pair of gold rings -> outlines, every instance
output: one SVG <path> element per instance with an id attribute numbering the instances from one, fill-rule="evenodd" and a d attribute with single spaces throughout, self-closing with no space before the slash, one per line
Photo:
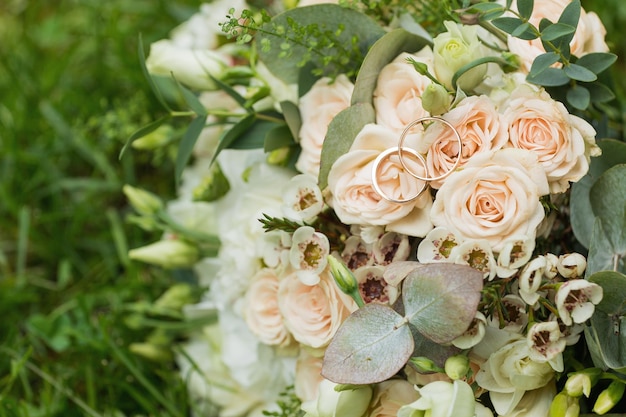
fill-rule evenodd
<path id="1" fill-rule="evenodd" d="M 462 146 L 462 140 L 460 134 L 452 124 L 440 117 L 429 116 L 415 120 L 405 127 L 401 135 L 397 147 L 389 148 L 379 154 L 374 161 L 372 172 L 372 182 L 374 190 L 384 199 L 392 203 L 403 204 L 413 201 L 421 196 L 428 187 L 430 182 L 442 180 L 452 173 L 458 166 L 461 160 Z M 452 130 L 458 142 L 458 153 L 455 161 L 453 165 L 448 171 L 441 175 L 434 177 L 428 176 L 428 170 L 425 158 L 417 151 L 404 145 L 407 136 L 411 129 L 418 124 L 422 124 L 425 122 L 441 122 Z M 423 181 L 423 185 L 416 195 L 403 199 L 394 199 L 387 195 L 381 188 L 379 183 L 380 167 L 382 162 L 386 159 L 395 154 L 397 154 L 404 171 L 416 179 Z M 405 160 L 406 154 L 410 154 L 414 159 L 419 160 L 424 169 L 425 176 L 421 176 L 417 173 L 411 170 Z"/>

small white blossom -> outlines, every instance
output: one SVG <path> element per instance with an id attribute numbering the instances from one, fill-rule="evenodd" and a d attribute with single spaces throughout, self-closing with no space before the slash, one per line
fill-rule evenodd
<path id="1" fill-rule="evenodd" d="M 297 221 L 314 219 L 322 210 L 324 203 L 321 191 L 315 178 L 306 174 L 301 174 L 293 177 L 285 187 L 282 194 L 284 202 L 282 209 L 285 216 L 290 219 Z"/>
<path id="2" fill-rule="evenodd" d="M 352 225 L 350 229 L 352 235 L 359 235 L 365 243 L 372 244 L 378 240 L 385 232 L 384 226 L 362 225 Z"/>
<path id="3" fill-rule="evenodd" d="M 353 235 L 346 239 L 344 248 L 341 254 L 341 258 L 349 269 L 353 271 L 361 267 L 371 265 L 374 263 L 373 250 L 372 245 L 365 243 L 361 237 Z"/>
<path id="4" fill-rule="evenodd" d="M 477 270 L 483 273 L 483 277 L 489 280 L 493 280 L 496 275 L 496 261 L 488 241 L 484 240 L 467 240 L 454 248 L 450 257 L 454 263 L 468 265 Z"/>
<path id="5" fill-rule="evenodd" d="M 437 262 L 451 262 L 450 258 L 452 250 L 461 243 L 461 240 L 445 227 L 436 227 L 429 232 L 420 243 L 418 247 L 417 254 L 418 261 L 422 263 Z"/>
<path id="6" fill-rule="evenodd" d="M 330 251 L 330 245 L 327 237 L 310 226 L 304 226 L 297 229 L 294 233 L 292 239 L 292 245 L 290 251 L 290 263 L 297 271 L 298 278 L 306 285 L 316 285 L 319 281 L 319 274 L 323 271 L 327 264 L 327 257 Z"/>
<path id="7" fill-rule="evenodd" d="M 503 317 L 495 310 L 489 322 L 490 326 L 500 327 L 503 329 L 513 333 L 521 332 L 526 326 L 528 322 L 528 315 L 526 311 L 526 304 L 523 299 L 516 295 L 512 294 L 508 294 L 501 298 L 501 305 L 503 313 Z"/>
<path id="8" fill-rule="evenodd" d="M 484 337 L 485 333 L 485 327 L 487 323 L 487 319 L 481 312 L 477 311 L 474 319 L 467 330 L 460 336 L 455 339 L 451 342 L 455 347 L 462 349 L 468 349 L 472 347 L 481 342 Z"/>
<path id="9" fill-rule="evenodd" d="M 546 257 L 542 256 L 538 256 L 526 265 L 522 271 L 519 278 L 519 294 L 526 303 L 531 306 L 536 304 L 539 299 L 540 295 L 538 291 L 541 285 L 545 269 L 547 265 Z"/>
<path id="10" fill-rule="evenodd" d="M 562 352 L 565 350 L 566 342 L 560 330 L 558 322 L 554 321 L 539 322 L 532 325 L 527 335 L 527 341 L 530 349 L 530 353 L 529 357 L 533 360 L 539 362 L 549 362 L 555 371 L 559 372 L 563 372 L 563 363 Z"/>
<path id="11" fill-rule="evenodd" d="M 358 283 L 359 291 L 365 303 L 370 303 L 375 302 L 385 304 L 393 304 L 398 297 L 398 288 L 389 284 L 383 277 L 384 267 L 379 265 L 373 266 L 365 266 L 354 271 L 354 275 Z"/>
<path id="12" fill-rule="evenodd" d="M 505 241 L 504 245 L 497 258 L 497 276 L 501 278 L 508 278 L 515 274 L 517 271 L 529 261 L 535 247 L 535 240 L 533 237 L 523 236 L 516 236 Z"/>
<path id="13" fill-rule="evenodd" d="M 410 253 L 410 244 L 407 236 L 405 235 L 394 232 L 386 232 L 373 246 L 373 253 L 376 263 L 380 265 L 387 265 L 393 262 L 402 261 L 406 260 Z"/>
<path id="14" fill-rule="evenodd" d="M 555 302 L 560 317 L 564 324 L 568 326 L 574 323 L 583 323 L 593 315 L 596 306 L 602 299 L 603 293 L 603 289 L 598 285 L 582 279 L 575 279 L 566 282 L 561 285 L 558 290 L 555 297 Z"/>
<path id="15" fill-rule="evenodd" d="M 558 273 L 557 265 L 558 263 L 558 257 L 555 255 L 551 253 L 547 253 L 545 256 L 547 264 L 545 269 L 544 270 L 544 277 L 550 280 L 556 277 Z"/>
<path id="16" fill-rule="evenodd" d="M 582 255 L 578 253 L 572 253 L 568 254 L 562 255 L 558 258 L 557 268 L 560 275 L 567 279 L 577 278 L 582 277 L 587 265 L 586 258 Z"/>

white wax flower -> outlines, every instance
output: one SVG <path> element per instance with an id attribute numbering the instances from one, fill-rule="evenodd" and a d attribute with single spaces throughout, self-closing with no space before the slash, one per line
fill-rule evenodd
<path id="1" fill-rule="evenodd" d="M 502 324 L 504 329 L 510 332 L 521 332 L 526 326 L 528 322 L 528 314 L 526 311 L 527 305 L 523 299 L 519 296 L 514 294 L 507 294 L 501 299 L 502 309 L 508 314 L 504 317 L 500 317 L 496 309 L 493 314 L 489 323 L 491 325 L 489 326 L 500 327 Z"/>
<path id="2" fill-rule="evenodd" d="M 513 236 L 504 242 L 502 249 L 498 255 L 497 262 L 497 276 L 501 278 L 508 278 L 516 273 L 520 267 L 524 266 L 530 259 L 535 247 L 535 239 L 527 236 Z"/>
<path id="3" fill-rule="evenodd" d="M 406 235 L 393 232 L 387 232 L 376 241 L 373 246 L 373 253 L 375 261 L 379 265 L 387 265 L 393 262 L 403 261 L 407 259 L 410 253 L 410 245 L 408 237 Z"/>
<path id="4" fill-rule="evenodd" d="M 305 174 L 294 176 L 283 190 L 283 197 L 284 203 L 283 208 L 283 212 L 287 218 L 296 221 L 310 221 L 322 211 L 324 204 L 322 194 L 315 177 Z"/>
<path id="5" fill-rule="evenodd" d="M 439 381 L 431 382 L 421 388 L 416 388 L 420 394 L 420 398 L 412 403 L 401 407 L 398 412 L 397 417 L 413 417 L 417 409 L 417 415 L 427 415 L 431 417 L 474 417 L 476 405 L 472 388 L 465 382 L 458 379 L 453 382 Z"/>
<path id="6" fill-rule="evenodd" d="M 555 298 L 555 303 L 557 307 L 560 318 L 564 324 L 569 326 L 573 323 L 583 323 L 592 316 L 595 310 L 595 306 L 602 300 L 603 294 L 603 288 L 596 284 L 582 279 L 573 279 L 562 284 L 557 291 Z"/>
<path id="7" fill-rule="evenodd" d="M 343 250 L 341 254 L 341 258 L 350 270 L 355 270 L 363 266 L 372 265 L 374 262 L 373 249 L 373 245 L 365 242 L 360 236 L 352 235 L 346 239 Z"/>
<path id="8" fill-rule="evenodd" d="M 558 271 L 561 276 L 568 279 L 582 277 L 587 265 L 586 258 L 582 255 L 578 253 L 572 253 L 559 256 L 558 261 L 556 266 Z"/>
<path id="9" fill-rule="evenodd" d="M 177 46 L 172 41 L 166 39 L 155 42 L 151 45 L 149 55 L 146 61 L 146 67 L 151 74 L 160 75 L 168 77 L 174 76 L 179 82 L 191 88 L 199 90 L 212 90 L 216 88 L 215 83 L 211 80 L 210 75 L 218 79 L 229 65 L 229 61 L 227 57 L 220 53 L 206 49 L 188 49 Z"/>
<path id="10" fill-rule="evenodd" d="M 452 79 L 454 74 L 462 67 L 477 59 L 481 58 L 485 56 L 485 50 L 476 33 L 476 28 L 472 26 L 461 25 L 447 20 L 444 24 L 446 27 L 447 31 L 440 34 L 433 39 L 434 66 L 436 78 L 442 82 L 450 89 L 452 89 Z M 462 90 L 467 91 L 471 90 L 481 83 L 486 73 L 486 65 L 480 65 L 473 68 L 460 77 L 458 81 L 458 85 Z"/>
<path id="11" fill-rule="evenodd" d="M 292 245 L 290 251 L 290 260 L 291 266 L 297 270 L 298 277 L 307 285 L 316 285 L 319 281 L 319 274 L 326 268 L 327 262 L 327 257 L 330 252 L 330 244 L 328 238 L 322 233 L 316 232 L 314 228 L 309 226 L 301 226 L 292 234 Z"/>
<path id="12" fill-rule="evenodd" d="M 357 386 L 339 391 L 336 390 L 337 384 L 325 379 L 320 383 L 318 396 L 316 400 L 303 403 L 301 407 L 306 413 L 304 417 L 361 417 L 365 414 L 372 396 L 372 389 L 369 385 Z"/>
<path id="13" fill-rule="evenodd" d="M 532 325 L 527 334 L 527 341 L 530 348 L 530 358 L 538 362 L 548 362 L 556 372 L 562 372 L 564 367 L 562 353 L 565 349 L 566 343 L 557 321 L 549 321 L 545 322 L 537 322 Z"/>
<path id="14" fill-rule="evenodd" d="M 460 336 L 455 339 L 451 342 L 455 347 L 462 349 L 468 349 L 476 345 L 481 342 L 485 335 L 487 320 L 483 313 L 477 311 L 474 319 L 467 330 Z"/>
<path id="15" fill-rule="evenodd" d="M 384 267 L 379 265 L 374 265 L 372 266 L 365 266 L 353 271 L 358 284 L 359 291 L 365 303 L 369 303 L 374 302 L 391 305 L 398 299 L 399 291 L 396 286 L 389 285 L 387 281 L 383 278 Z"/>
<path id="16" fill-rule="evenodd" d="M 496 272 L 496 262 L 492 251 L 488 241 L 479 239 L 468 239 L 452 249 L 451 259 L 454 263 L 459 264 L 468 265 L 482 273 L 484 278 L 490 280 L 494 279 Z"/>
<path id="17" fill-rule="evenodd" d="M 453 249 L 461 243 L 461 240 L 452 232 L 447 228 L 443 226 L 438 226 L 431 230 L 418 245 L 417 254 L 418 261 L 422 263 L 439 262 L 452 262 L 451 255 Z"/>
<path id="18" fill-rule="evenodd" d="M 557 276 L 558 272 L 558 257 L 550 252 L 545 255 L 546 261 L 546 267 L 544 270 L 544 277 L 551 280 Z"/>
<path id="19" fill-rule="evenodd" d="M 547 265 L 546 257 L 540 255 L 525 265 L 519 277 L 519 293 L 523 300 L 530 306 L 535 305 L 541 296 L 538 291 L 542 283 L 542 279 L 544 275 L 544 271 Z"/>
<path id="20" fill-rule="evenodd" d="M 546 362 L 538 362 L 531 359 L 531 353 L 527 341 L 523 339 L 505 345 L 490 355 L 486 362 L 482 364 L 479 371 L 476 375 L 476 381 L 479 386 L 489 391 L 490 398 L 498 415 L 506 415 L 516 407 L 526 392 L 540 388 L 549 383 L 554 378 L 554 369 Z"/>

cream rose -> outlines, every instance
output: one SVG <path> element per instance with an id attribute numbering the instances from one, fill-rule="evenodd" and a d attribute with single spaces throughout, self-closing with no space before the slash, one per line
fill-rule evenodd
<path id="1" fill-rule="evenodd" d="M 605 41 L 606 30 L 599 18 L 595 13 L 591 12 L 588 13 L 582 8 L 576 32 L 570 44 L 571 54 L 579 57 L 592 52 L 608 52 L 609 49 Z M 510 51 L 520 57 L 522 65 L 522 69 L 528 72 L 534 60 L 537 56 L 546 52 L 539 38 L 531 40 L 524 40 L 509 36 L 507 42 Z M 553 22 L 557 22 L 563 10 L 572 0 L 551 0 L 553 1 L 535 2 L 532 14 L 529 20 L 535 27 L 538 27 L 541 20 L 545 18 Z"/>
<path id="2" fill-rule="evenodd" d="M 373 396 L 370 407 L 369 417 L 396 417 L 400 407 L 411 403 L 417 400 L 419 396 L 417 391 L 415 390 L 414 385 L 405 380 L 397 379 L 393 379 L 382 382 L 375 386 Z"/>
<path id="3" fill-rule="evenodd" d="M 376 112 L 376 123 L 387 127 L 400 134 L 409 123 L 415 120 L 430 115 L 422 106 L 421 96 L 432 81 L 427 77 L 418 73 L 412 65 L 406 61 L 409 57 L 426 64 L 432 68 L 432 53 L 430 48 L 426 48 L 416 55 L 402 53 L 382 69 L 378 77 L 373 101 Z"/>
<path id="4" fill-rule="evenodd" d="M 247 324 L 250 329 L 259 339 L 263 343 L 270 345 L 286 346 L 291 340 L 290 334 L 284 324 L 283 318 L 278 307 L 278 294 L 279 280 L 275 271 L 267 268 L 259 271 L 253 278 L 246 295 L 246 304 L 245 319 Z"/>
<path id="5" fill-rule="evenodd" d="M 523 85 L 513 91 L 503 110 L 503 119 L 508 126 L 510 144 L 514 147 L 529 150 L 536 154 L 541 165 L 544 169 L 548 178 L 551 193 L 560 193 L 566 191 L 569 187 L 569 182 L 576 182 L 586 174 L 589 168 L 590 156 L 599 154 L 599 149 L 595 143 L 595 131 L 591 125 L 582 119 L 569 113 L 563 104 L 552 99 L 545 90 L 535 90 L 527 86 Z"/>
<path id="6" fill-rule="evenodd" d="M 414 236 L 424 236 L 432 227 L 428 214 L 431 202 L 431 195 L 425 191 L 419 198 L 404 204 L 394 203 L 386 200 L 375 191 L 372 180 L 372 172 L 375 160 L 382 151 L 397 146 L 398 139 L 397 135 L 385 127 L 373 123 L 365 126 L 357 136 L 349 152 L 338 158 L 329 172 L 328 182 L 332 197 L 329 202 L 343 223 L 349 224 L 386 226 L 387 230 Z M 378 171 L 378 180 L 380 188 L 392 199 L 407 199 L 418 194 L 424 183 L 405 172 L 396 154 L 392 154 L 380 164 Z M 405 160 L 412 170 L 424 176 L 424 168 L 409 155 Z"/>
<path id="7" fill-rule="evenodd" d="M 484 239 L 488 241 L 494 252 L 499 252 L 506 240 L 515 235 L 534 236 L 537 227 L 544 218 L 544 211 L 539 198 L 549 192 L 546 177 L 534 154 L 525 150 L 508 148 L 474 156 L 462 169 L 449 176 L 439 190 L 431 211 L 431 218 L 435 226 L 442 226 L 464 239 Z"/>
<path id="8" fill-rule="evenodd" d="M 319 173 L 321 151 L 328 127 L 333 118 L 340 112 L 349 106 L 354 86 L 346 76 L 341 73 L 333 82 L 328 78 L 322 78 L 316 82 L 308 92 L 301 97 L 299 104 L 300 113 L 302 118 L 302 125 L 299 133 L 300 143 L 302 150 L 295 167 L 302 172 L 317 177 Z"/>
<path id="9" fill-rule="evenodd" d="M 281 280 L 278 294 L 280 311 L 285 319 L 285 323 L 295 339 L 303 345 L 318 348 L 325 347 L 330 341 L 343 321 L 347 318 L 354 306 L 352 300 L 342 293 L 335 284 L 329 272 L 326 270 L 320 274 L 320 281 L 314 285 L 305 285 L 298 277 L 296 273 L 291 273 Z"/>
<path id="10" fill-rule="evenodd" d="M 462 100 L 455 108 L 444 114 L 442 118 L 451 123 L 457 131 L 462 139 L 462 147 L 460 167 L 474 155 L 502 148 L 507 142 L 508 137 L 505 124 L 501 122 L 500 116 L 492 101 L 486 96 L 471 96 Z M 452 170 L 458 157 L 458 140 L 452 129 L 442 123 L 434 123 L 425 131 L 424 142 L 430 146 L 426 157 L 429 176 L 436 177 L 446 174 Z M 439 188 L 446 179 L 431 182 L 432 188 Z"/>

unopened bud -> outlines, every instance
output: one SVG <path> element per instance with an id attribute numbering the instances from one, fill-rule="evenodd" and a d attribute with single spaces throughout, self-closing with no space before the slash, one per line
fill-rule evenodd
<path id="1" fill-rule="evenodd" d="M 445 372 L 452 380 L 456 380 L 461 379 L 466 376 L 470 368 L 469 365 L 469 358 L 465 355 L 456 355 L 448 358 L 446 361 L 444 366 Z"/>
<path id="2" fill-rule="evenodd" d="M 589 368 L 569 375 L 564 387 L 564 392 L 568 395 L 574 397 L 579 397 L 583 395 L 589 397 L 592 388 L 598 381 L 602 373 L 601 368 Z"/>
<path id="3" fill-rule="evenodd" d="M 446 89 L 446 88 L 439 84 L 435 83 L 430 83 L 425 89 L 422 94 L 422 107 L 432 115 L 435 116 L 446 113 L 449 109 L 452 98 Z"/>
<path id="4" fill-rule="evenodd" d="M 190 304 L 193 300 L 191 286 L 187 284 L 179 283 L 168 288 L 155 302 L 155 307 L 176 310 L 180 310 L 185 305 Z"/>
<path id="5" fill-rule="evenodd" d="M 162 240 L 149 245 L 134 249 L 129 251 L 129 258 L 160 266 L 167 269 L 172 268 L 190 267 L 199 260 L 199 252 L 196 246 L 181 240 L 174 239 Z"/>
<path id="6" fill-rule="evenodd" d="M 267 161 L 269 165 L 285 166 L 288 164 L 291 158 L 291 147 L 281 147 L 270 152 L 267 157 Z"/>
<path id="7" fill-rule="evenodd" d="M 161 125 L 153 131 L 148 134 L 137 139 L 133 141 L 131 146 L 136 149 L 141 150 L 151 150 L 159 148 L 164 146 L 173 140 L 174 136 L 175 138 L 174 132 L 172 127 L 168 125 Z"/>
<path id="8" fill-rule="evenodd" d="M 357 280 L 353 273 L 345 265 L 332 255 L 327 257 L 331 273 L 337 285 L 343 292 L 352 297 L 359 307 L 363 307 L 364 302 L 360 293 Z"/>
<path id="9" fill-rule="evenodd" d="M 580 408 L 578 398 L 568 396 L 568 395 L 562 392 L 555 396 L 551 404 L 550 408 L 549 417 L 578 417 L 580 412 Z"/>
<path id="10" fill-rule="evenodd" d="M 132 206 L 140 215 L 151 216 L 163 208 L 163 204 L 159 197 L 147 191 L 127 185 L 123 185 L 123 191 Z"/>
<path id="11" fill-rule="evenodd" d="M 129 350 L 135 354 L 155 362 L 168 362 L 172 360 L 172 356 L 170 351 L 167 348 L 149 343 L 133 343 L 129 345 Z"/>
<path id="12" fill-rule="evenodd" d="M 409 361 L 417 370 L 417 371 L 421 373 L 438 372 L 444 372 L 444 370 L 438 366 L 430 359 L 426 357 L 412 357 Z"/>
<path id="13" fill-rule="evenodd" d="M 602 415 L 606 413 L 614 407 L 621 399 L 624 393 L 625 388 L 625 384 L 620 381 L 613 381 L 605 390 L 600 393 L 595 403 L 593 408 L 593 412 Z"/>

